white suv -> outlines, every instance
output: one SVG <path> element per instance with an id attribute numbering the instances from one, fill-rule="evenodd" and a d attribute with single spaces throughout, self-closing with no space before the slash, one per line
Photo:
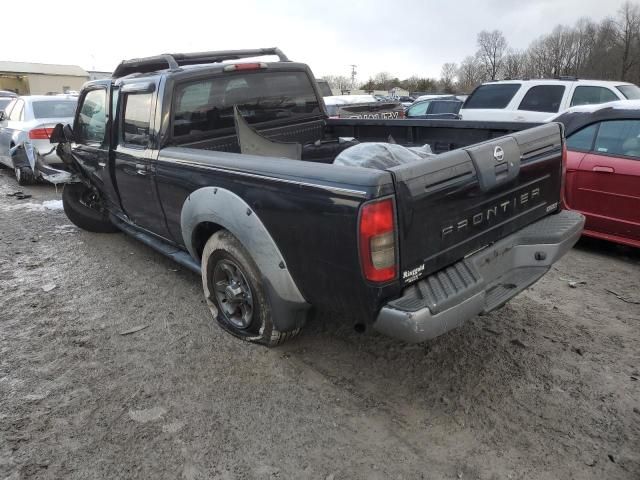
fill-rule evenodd
<path id="1" fill-rule="evenodd" d="M 506 121 L 521 122 L 542 122 L 552 114 L 562 112 L 572 106 L 603 103 L 612 101 L 630 99 L 640 99 L 640 88 L 631 83 L 608 81 L 584 80 L 562 77 L 560 79 L 510 80 L 487 82 L 477 87 L 467 99 L 459 112 L 463 120 Z"/>

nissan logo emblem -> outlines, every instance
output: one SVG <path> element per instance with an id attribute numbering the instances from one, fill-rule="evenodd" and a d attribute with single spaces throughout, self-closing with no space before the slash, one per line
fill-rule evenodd
<path id="1" fill-rule="evenodd" d="M 501 146 L 496 146 L 494 149 L 493 155 L 496 162 L 497 163 L 501 163 L 504 159 L 504 152 Z"/>

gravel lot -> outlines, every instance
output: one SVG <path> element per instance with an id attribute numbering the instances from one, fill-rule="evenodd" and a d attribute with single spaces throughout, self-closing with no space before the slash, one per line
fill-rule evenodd
<path id="1" fill-rule="evenodd" d="M 640 303 L 640 279 L 640 251 L 583 239 L 543 280 L 496 313 L 474 319 L 460 329 L 426 344 L 408 345 L 373 333 L 357 334 L 345 319 L 324 317 L 314 320 L 297 339 L 274 350 L 244 343 L 224 333 L 211 319 L 202 297 L 200 278 L 123 234 L 102 235 L 83 232 L 70 225 L 62 211 L 46 209 L 42 202 L 61 198 L 51 185 L 19 188 L 7 170 L 1 170 L 0 181 L 0 478 L 281 479 L 640 479 Z M 34 196 L 22 201 L 5 195 L 20 189 Z M 139 325 L 147 328 L 127 335 L 120 334 Z"/>

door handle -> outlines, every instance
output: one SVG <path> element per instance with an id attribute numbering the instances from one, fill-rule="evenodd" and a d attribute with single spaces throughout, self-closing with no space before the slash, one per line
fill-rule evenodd
<path id="1" fill-rule="evenodd" d="M 615 172 L 614 168 L 606 166 L 594 166 L 592 169 L 592 171 L 596 172 L 607 173 L 615 173 Z"/>

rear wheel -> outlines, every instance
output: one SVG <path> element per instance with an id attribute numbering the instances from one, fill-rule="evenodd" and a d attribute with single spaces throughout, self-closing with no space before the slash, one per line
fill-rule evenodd
<path id="1" fill-rule="evenodd" d="M 64 186 L 62 197 L 64 211 L 71 222 L 77 226 L 85 230 L 100 233 L 111 233 L 119 231 L 109 219 L 108 212 L 103 208 L 101 200 L 97 194 L 89 187 L 81 183 L 69 183 Z"/>
<path id="2" fill-rule="evenodd" d="M 202 256 L 202 279 L 205 298 L 213 316 L 222 327 L 235 336 L 245 340 L 269 346 L 274 346 L 280 344 L 299 333 L 299 329 L 288 332 L 279 332 L 274 326 L 270 304 L 257 266 L 246 250 L 232 234 L 225 230 L 221 230 L 213 235 L 206 243 Z"/>

